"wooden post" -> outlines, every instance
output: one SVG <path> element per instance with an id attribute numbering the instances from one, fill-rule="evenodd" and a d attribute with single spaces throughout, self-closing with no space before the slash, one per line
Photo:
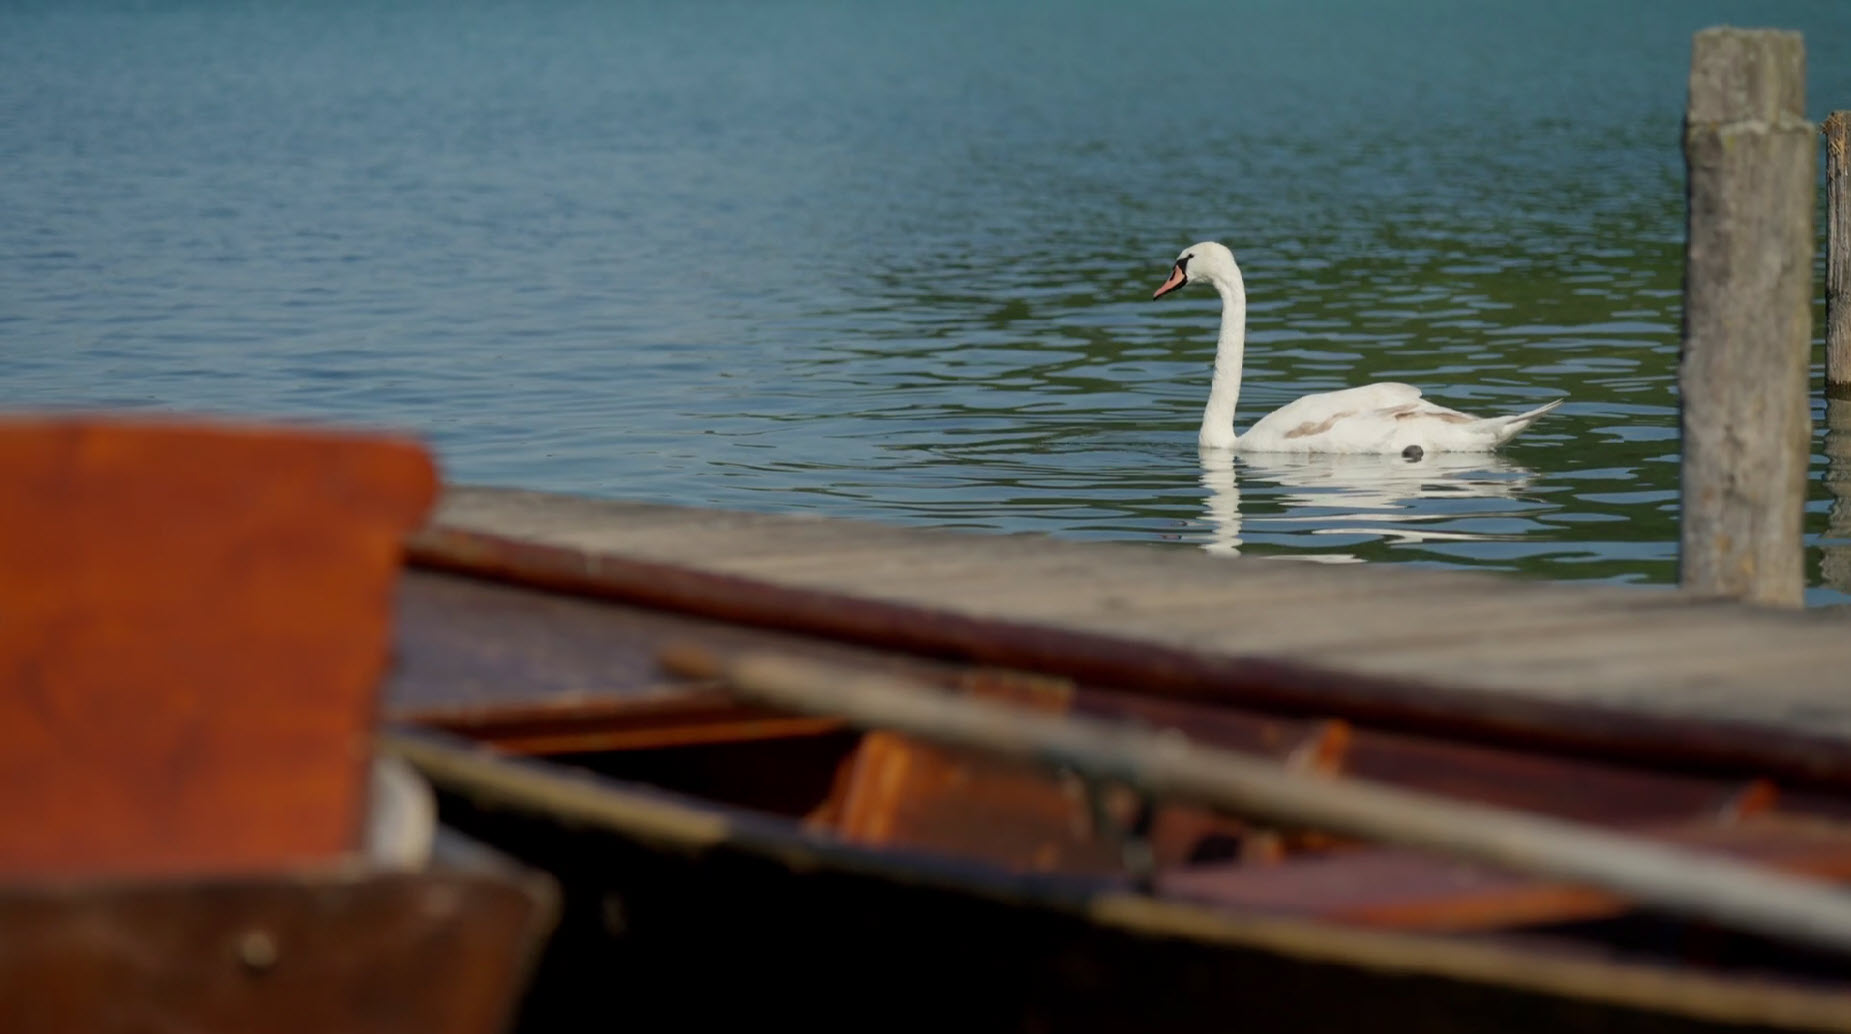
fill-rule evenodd
<path id="1" fill-rule="evenodd" d="M 1827 265 L 1826 300 L 1827 304 L 1826 351 L 1826 389 L 1828 397 L 1851 400 L 1851 169 L 1847 162 L 1847 132 L 1851 125 L 1851 111 L 1834 111 L 1824 122 L 1823 131 L 1826 141 L 1827 215 Z"/>
<path id="2" fill-rule="evenodd" d="M 1820 581 L 1825 586 L 1851 594 L 1851 398 L 1828 398 L 1826 402 L 1826 429 L 1823 448 L 1827 459 L 1823 480 L 1831 501 L 1820 547 Z"/>
<path id="3" fill-rule="evenodd" d="M 1683 446 L 1680 580 L 1686 588 L 1769 604 L 1797 606 L 1803 599 L 1803 504 L 1809 452 L 1809 378 L 1816 128 L 1803 118 L 1804 51 L 1799 33 L 1767 30 L 1709 29 L 1695 35 L 1684 136 L 1688 183 L 1684 327 L 1680 371 Z"/>

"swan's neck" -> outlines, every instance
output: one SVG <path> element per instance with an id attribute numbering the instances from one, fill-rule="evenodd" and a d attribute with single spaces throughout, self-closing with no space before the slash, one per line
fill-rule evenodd
<path id="1" fill-rule="evenodd" d="M 1246 307 L 1244 287 L 1237 273 L 1232 283 L 1214 282 L 1223 302 L 1221 323 L 1213 379 L 1199 435 L 1200 447 L 1226 449 L 1235 447 L 1236 437 L 1233 425 L 1242 377 Z"/>

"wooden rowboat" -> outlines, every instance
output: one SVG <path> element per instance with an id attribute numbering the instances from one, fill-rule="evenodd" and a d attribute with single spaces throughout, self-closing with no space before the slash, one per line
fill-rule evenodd
<path id="1" fill-rule="evenodd" d="M 551 880 L 434 826 L 429 790 L 399 763 L 375 757 L 374 738 L 400 537 L 420 522 L 436 487 L 429 457 L 413 443 L 353 435 L 178 421 L 64 418 L 0 421 L 0 810 L 0 1029 L 16 1034 L 266 1031 L 491 1034 L 509 1023 L 557 904 Z"/>
<path id="2" fill-rule="evenodd" d="M 796 1021 L 811 1029 L 1720 1030 L 1851 1031 L 1851 743 L 1832 689 L 1844 681 L 1842 624 L 1619 590 L 1530 587 L 1400 570 L 1321 572 L 1093 547 L 458 488 L 413 539 L 387 624 L 399 540 L 435 486 L 415 446 L 299 431 L 63 419 L 0 427 L 0 567 L 10 591 L 0 633 L 0 796 L 14 821 L 0 828 L 0 997 L 10 1029 L 496 1030 L 511 1011 L 526 1031 Z M 428 779 L 443 826 L 427 859 L 381 849 L 378 767 L 401 763 Z M 1311 627 L 1288 606 L 1229 605 L 1230 577 L 1272 599 L 1383 615 L 1365 631 Z M 551 887 L 559 886 L 561 919 L 523 996 L 527 952 L 549 921 Z M 1510 663 L 1488 638 L 1511 628 L 1533 635 Z M 1399 641 L 1440 624 L 1438 661 Z M 380 737 L 371 702 L 391 644 Z M 1378 666 L 1318 661 L 1320 643 Z M 1155 607 L 1131 599 L 1138 581 L 1162 590 Z"/>
<path id="3" fill-rule="evenodd" d="M 1123 639 L 894 607 L 890 601 L 731 575 L 695 561 L 666 563 L 645 548 L 587 545 L 574 529 L 627 528 L 634 543 L 703 522 L 735 528 L 743 550 L 798 542 L 855 556 L 856 526 L 454 488 L 438 519 L 414 540 L 398 609 L 397 664 L 388 693 L 395 749 L 438 787 L 444 822 L 556 875 L 565 889 L 565 916 L 525 1006 L 526 1028 L 547 1031 L 616 994 L 641 1023 L 722 1024 L 789 1016 L 821 1028 L 1420 1030 L 1851 1030 L 1844 896 L 1829 884 L 1851 878 L 1851 753 L 1829 736 L 1535 698 L 1502 699 L 1333 682 L 1317 671 L 1129 649 Z M 1027 747 L 1010 757 L 944 744 L 945 730 L 851 713 L 857 693 L 766 706 L 740 673 L 769 661 L 815 684 L 879 681 L 944 701 L 1002 703 L 1053 728 L 1092 718 L 1263 758 L 1336 788 L 1383 788 L 1552 823 L 1565 841 L 1646 845 L 1644 876 L 1611 884 L 1600 864 L 1563 880 L 1552 847 L 1499 853 L 1467 828 L 1451 851 L 1409 848 L 1391 823 L 1378 839 L 1304 822 L 1262 803 L 1243 813 L 1146 791 L 1122 765 Z M 1721 881 L 1682 896 L 1672 888 L 1691 866 Z M 858 556 L 903 578 L 908 562 L 884 548 Z M 1088 547 L 1055 545 L 1040 561 L 1086 564 Z M 707 665 L 664 664 L 669 647 L 706 658 Z"/>

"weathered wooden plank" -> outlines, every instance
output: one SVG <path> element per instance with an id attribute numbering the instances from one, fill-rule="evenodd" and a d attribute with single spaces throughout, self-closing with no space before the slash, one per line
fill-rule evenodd
<path id="1" fill-rule="evenodd" d="M 802 516 L 782 517 L 747 511 L 709 509 L 498 488 L 452 485 L 447 487 L 432 520 L 460 526 L 493 526 L 510 537 L 551 539 L 566 536 L 592 536 L 631 529 L 749 526 L 760 523 L 806 520 Z"/>
<path id="2" fill-rule="evenodd" d="M 769 647 L 843 659 L 869 660 L 879 655 L 862 647 L 808 639 L 692 616 L 413 569 L 402 578 L 397 598 L 395 662 L 385 689 L 387 714 L 393 719 L 450 725 L 474 720 L 545 723 L 535 708 L 582 708 L 587 719 L 622 700 L 642 713 L 664 714 L 683 705 L 709 721 L 713 705 L 696 686 L 668 681 L 654 659 L 663 641 L 691 639 L 733 649 Z"/>
<path id="3" fill-rule="evenodd" d="M 1730 594 L 1761 603 L 1798 606 L 1804 591 L 1802 527 L 1808 461 L 1815 127 L 1804 118 L 1804 48 L 1799 32 L 1711 28 L 1694 36 L 1684 147 L 1689 177 L 1683 340 L 1679 378 L 1682 438 L 1681 582 L 1691 588 Z"/>
<path id="4" fill-rule="evenodd" d="M 850 562 L 787 567 L 772 575 L 778 583 L 866 598 L 1013 619 L 1045 619 L 1092 614 L 1121 614 L 1186 606 L 1209 611 L 1246 606 L 1291 604 L 1305 610 L 1321 601 L 1353 599 L 1359 595 L 1407 599 L 1463 590 L 1490 590 L 1490 582 L 1464 582 L 1438 573 L 1374 586 L 1356 580 L 1298 576 L 1290 572 L 1264 572 L 1262 577 L 1230 572 L 1234 577 L 1216 577 L 1193 569 L 1141 563 L 1134 557 L 1096 555 L 1085 559 L 1016 557 L 991 553 L 950 563 L 936 563 L 929 557 L 889 557 L 866 566 Z M 760 571 L 739 572 L 735 565 L 719 564 L 720 569 L 762 578 Z"/>
<path id="5" fill-rule="evenodd" d="M 1364 597 L 1390 605 L 1405 600 L 1440 594 L 1480 594 L 1502 590 L 1502 585 L 1487 578 L 1455 572 L 1421 571 L 1413 578 L 1403 579 L 1384 568 L 1372 569 L 1365 578 L 1362 571 L 1324 573 L 1322 565 L 1276 564 L 1280 570 L 1256 578 L 1249 567 L 1241 574 L 1227 579 L 1183 580 L 1156 571 L 1144 576 L 1130 564 L 1121 569 L 1108 568 L 1101 572 L 1102 587 L 1097 592 L 1073 596 L 1049 613 L 1051 617 L 1126 616 L 1194 611 L 1236 611 L 1282 607 L 1300 612 L 1312 612 L 1322 600 Z"/>
<path id="6" fill-rule="evenodd" d="M 1557 626 L 1628 620 L 1645 612 L 1676 612 L 1690 603 L 1669 594 L 1604 587 L 1533 586 L 1514 593 L 1510 583 L 1485 576 L 1445 572 L 1273 570 L 1258 587 L 1202 571 L 1218 562 L 1201 558 L 1193 567 L 1151 563 L 1154 558 L 1091 550 L 1085 559 L 1016 557 L 979 548 L 978 555 L 949 565 L 932 563 L 928 554 L 882 554 L 870 565 L 854 552 L 838 563 L 786 564 L 768 572 L 782 583 L 940 609 L 973 616 L 1013 619 L 1056 619 L 1068 627 L 1246 652 L 1328 644 L 1398 641 L 1446 642 Z M 738 574 L 736 566 L 721 560 L 713 566 Z"/>
<path id="7" fill-rule="evenodd" d="M 790 586 L 1016 618 L 1198 606 L 1204 609 L 1364 597 L 1406 603 L 1423 596 L 1509 596 L 1508 582 L 1473 573 L 1369 568 L 1340 570 L 1264 559 L 1206 557 L 1200 554 L 1112 544 L 1068 543 L 1018 536 L 992 536 L 895 529 L 855 522 L 821 522 L 768 516 L 732 524 L 692 521 L 685 534 L 654 505 L 648 535 L 634 536 L 621 527 L 632 507 L 578 508 L 585 524 L 527 520 L 527 509 L 546 509 L 550 497 L 515 494 L 505 510 L 492 504 L 497 494 L 453 490 L 469 506 L 445 507 L 442 520 L 453 526 L 512 536 L 548 527 L 541 541 L 589 551 L 673 563 Z M 1532 595 L 1556 603 L 1572 593 L 1571 606 L 1634 606 L 1641 595 L 1603 585 L 1568 589 L 1535 587 Z M 718 540 L 701 535 L 702 525 L 726 528 Z M 749 542 L 735 547 L 734 534 L 749 528 Z"/>
<path id="8" fill-rule="evenodd" d="M 621 525 L 637 506 L 460 487 L 451 489 L 437 519 L 446 526 L 584 550 L 588 553 L 683 564 L 793 587 L 823 589 L 897 601 L 933 599 L 983 576 L 993 581 L 1048 580 L 1052 590 L 1071 601 L 1068 590 L 1083 582 L 1100 586 L 1098 597 L 1074 603 L 1072 610 L 1158 608 L 1175 604 L 1268 602 L 1267 592 L 1294 599 L 1363 595 L 1405 597 L 1444 592 L 1510 596 L 1510 582 L 1479 573 L 1367 567 L 1341 569 L 1262 558 L 1210 558 L 1198 553 L 1114 543 L 1073 543 L 1022 536 L 996 536 L 889 527 L 861 522 L 755 515 L 742 522 L 702 522 L 700 510 L 688 509 L 688 521 L 674 521 L 672 507 L 648 505 L 652 529 L 644 536 L 630 535 Z M 1567 587 L 1531 585 L 1522 590 L 1539 598 L 1570 592 L 1592 603 L 1629 601 L 1643 593 L 1610 586 Z M 750 529 L 737 552 L 725 547 L 739 529 Z M 700 527 L 726 528 L 718 540 L 704 536 Z M 951 598 L 982 600 L 981 592 L 951 593 Z M 562 513 L 547 515 L 557 502 Z"/>
<path id="9" fill-rule="evenodd" d="M 1417 572 L 1383 566 L 1334 568 L 1248 558 L 1206 558 L 1193 551 L 1068 542 L 1017 551 L 1011 538 L 886 528 L 918 547 L 867 549 L 860 522 L 804 520 L 805 529 L 843 525 L 843 535 L 807 538 L 810 560 L 785 569 L 773 548 L 759 573 L 726 572 L 714 552 L 655 565 L 589 545 L 578 525 L 609 526 L 625 506 L 523 493 L 495 506 L 496 491 L 463 489 L 476 523 L 430 534 L 460 536 L 427 558 L 464 569 L 531 577 L 540 584 L 629 598 L 642 604 L 903 649 L 1302 713 L 1351 713 L 1419 729 L 1439 724 L 1476 735 L 1562 735 L 1675 752 L 1670 736 L 1708 755 L 1738 757 L 1750 739 L 1693 733 L 1688 723 L 1749 717 L 1768 732 L 1751 751 L 1765 765 L 1798 766 L 1815 778 L 1836 770 L 1827 739 L 1851 738 L 1851 728 L 1794 719 L 1840 694 L 1826 685 L 1851 666 L 1851 642 L 1838 625 L 1797 614 L 1775 614 L 1680 591 L 1514 582 L 1479 573 Z M 1722 679 L 1744 690 L 1724 709 L 1681 696 L 1695 681 Z M 511 535 L 522 520 L 553 529 L 524 546 L 487 549 L 470 535 Z M 828 559 L 836 545 L 881 564 L 878 579 Z M 975 571 L 963 559 L 938 575 L 909 557 L 982 557 Z M 755 538 L 772 544 L 790 517 L 753 521 Z M 1672 629 L 1688 625 L 1681 658 L 1660 659 Z M 1381 610 L 1365 635 L 1332 617 Z M 1728 631 L 1738 620 L 1751 629 L 1780 630 L 1745 642 Z M 572 517 L 537 521 L 522 511 L 551 509 L 557 501 Z M 1769 683 L 1760 661 L 1772 652 L 1786 683 Z M 1618 703 L 1645 720 L 1629 723 L 1608 709 Z"/>
<path id="10" fill-rule="evenodd" d="M 902 529 L 852 524 L 844 528 L 808 521 L 795 521 L 767 516 L 746 524 L 684 528 L 666 526 L 639 531 L 616 527 L 599 529 L 596 534 L 572 536 L 564 542 L 594 551 L 616 551 L 630 556 L 674 562 L 741 565 L 772 564 L 794 557 L 844 557 L 857 554 L 870 559 L 907 550 L 929 551 L 956 556 L 971 552 L 960 540 L 934 537 L 920 541 L 902 533 Z M 1026 552 L 1049 544 L 1032 539 L 1022 544 Z"/>
<path id="11" fill-rule="evenodd" d="M 963 588 L 962 598 L 983 598 L 985 590 L 1017 586 L 1035 588 L 1098 582 L 1101 574 L 1096 557 L 1068 554 L 1038 554 L 1031 549 L 1012 553 L 982 541 L 976 549 L 933 549 L 928 543 L 910 551 L 845 550 L 799 554 L 787 553 L 763 559 L 722 558 L 714 563 L 714 569 L 745 577 L 884 598 L 942 595 Z"/>
<path id="12" fill-rule="evenodd" d="M 779 515 L 595 499 L 521 491 L 449 486 L 432 520 L 436 525 L 485 530 L 513 539 L 545 542 L 589 551 L 656 559 L 714 559 L 734 549 L 767 548 L 767 538 L 775 536 L 768 548 L 783 549 L 782 543 L 818 541 L 842 544 L 860 543 L 899 548 L 914 540 L 905 529 L 869 522 L 831 520 L 807 515 Z"/>
<path id="13" fill-rule="evenodd" d="M 1843 647 L 1833 639 L 1843 626 L 1832 620 L 1804 619 L 1792 624 L 1770 619 L 1768 614 L 1717 607 L 1635 611 L 1624 620 L 1587 624 L 1578 628 L 1538 629 L 1547 633 L 1527 638 L 1457 640 L 1404 646 L 1391 644 L 1325 653 L 1328 658 L 1371 664 L 1398 655 L 1454 664 L 1524 665 L 1532 662 L 1587 668 L 1630 658 L 1648 658 L 1670 670 L 1679 666 L 1750 671 L 1770 664 L 1804 658 L 1821 659 L 1843 655 Z"/>
<path id="14" fill-rule="evenodd" d="M 1128 608 L 1168 605 L 1185 591 L 1190 599 L 1237 602 L 1269 592 L 1299 597 L 1462 592 L 1507 593 L 1509 582 L 1478 573 L 1416 569 L 1334 568 L 1275 559 L 1209 557 L 1197 553 L 1119 543 L 1074 543 L 1029 536 L 998 536 L 891 527 L 865 522 L 750 514 L 737 521 L 714 520 L 699 509 L 580 500 L 539 494 L 452 487 L 437 518 L 442 525 L 582 550 L 587 553 L 680 564 L 787 585 L 899 600 L 938 596 L 932 589 L 962 587 L 983 576 L 997 581 L 1046 580 L 1062 596 L 1070 588 L 1055 578 L 1101 585 L 1100 604 Z M 1605 585 L 1564 590 L 1618 599 L 1634 593 Z M 637 512 L 648 519 L 639 533 L 624 525 Z M 983 598 L 981 593 L 965 592 L 962 599 Z"/>
<path id="15" fill-rule="evenodd" d="M 835 723 L 773 716 L 711 691 L 698 682 L 670 682 L 654 665 L 654 653 L 663 642 L 696 641 L 727 649 L 775 649 L 877 668 L 895 668 L 944 685 L 986 690 L 1038 687 L 1063 699 L 1076 692 L 1070 682 L 912 658 L 902 662 L 883 652 L 642 608 L 415 570 L 402 580 L 397 665 L 389 699 L 393 719 L 444 729 L 518 753 L 624 749 L 814 735 Z M 1476 746 L 1401 738 L 1394 749 L 1376 750 L 1374 732 L 1355 740 L 1360 769 L 1418 781 L 1437 773 L 1461 773 L 1447 781 L 1418 785 L 1481 796 L 1536 786 L 1542 795 L 1510 797 L 1508 803 L 1567 815 L 1676 818 L 1716 809 L 1739 784 L 1686 786 L 1690 777 L 1674 779 L 1633 771 L 1603 774 L 1584 764 L 1575 786 L 1554 794 L 1555 775 L 1521 767 L 1523 755 Z M 1291 750 L 1308 735 L 1308 723 L 1225 708 L 1192 707 L 1157 696 L 1079 690 L 1088 713 L 1108 714 L 1160 727 L 1184 727 L 1203 741 L 1249 751 Z M 1408 766 L 1406 757 L 1435 755 L 1433 764 Z M 1657 599 L 1660 594 L 1638 593 L 1625 599 Z"/>
<path id="16" fill-rule="evenodd" d="M 1469 691 L 1492 698 L 1556 699 L 1682 719 L 1698 716 L 1709 722 L 1744 722 L 1820 736 L 1851 738 L 1851 701 L 1845 698 L 1841 650 L 1809 643 L 1805 652 L 1793 653 L 1763 642 L 1722 633 L 1696 631 L 1662 638 L 1662 645 L 1631 640 L 1621 632 L 1584 657 L 1574 654 L 1574 641 L 1563 642 L 1558 652 L 1536 652 L 1514 657 L 1495 652 L 1358 650 L 1339 658 L 1320 653 L 1316 659 L 1343 668 L 1369 671 L 1379 677 L 1406 677 L 1442 689 Z M 1734 653 L 1731 643 L 1750 653 Z"/>
<path id="17" fill-rule="evenodd" d="M 439 525 L 580 550 L 593 554 L 698 566 L 704 570 L 761 578 L 784 584 L 888 595 L 890 583 L 900 579 L 930 579 L 940 572 L 992 570 L 1012 574 L 1034 563 L 1104 582 L 1128 578 L 1154 587 L 1179 581 L 1217 591 L 1239 591 L 1240 584 L 1310 584 L 1347 592 L 1376 578 L 1376 572 L 1350 572 L 1352 579 L 1320 567 L 1253 558 L 1214 558 L 1162 548 L 1118 543 L 1077 543 L 1023 535 L 1000 536 L 892 527 L 871 522 L 750 514 L 723 521 L 700 509 L 608 502 L 459 486 L 449 489 L 435 519 Z M 1404 571 L 1400 579 L 1382 578 L 1379 583 L 1433 580 L 1436 585 L 1471 576 L 1452 572 Z"/>
<path id="18" fill-rule="evenodd" d="M 1609 633 L 1614 627 L 1636 627 L 1642 631 L 1682 625 L 1687 606 L 1657 593 L 1626 596 L 1562 594 L 1488 594 L 1379 600 L 1354 597 L 1326 600 L 1309 607 L 1270 606 L 1258 601 L 1220 608 L 1076 615 L 1063 619 L 1068 627 L 1145 642 L 1160 642 L 1195 651 L 1235 655 L 1289 657 L 1318 661 L 1376 648 L 1443 657 L 1457 647 L 1500 656 L 1506 642 L 1545 640 L 1571 650 L 1563 641 L 1578 635 Z"/>

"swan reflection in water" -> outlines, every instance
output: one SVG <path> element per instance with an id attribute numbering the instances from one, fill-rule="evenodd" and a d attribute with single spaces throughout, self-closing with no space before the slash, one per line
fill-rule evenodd
<path id="1" fill-rule="evenodd" d="M 1366 535 L 1394 542 L 1482 540 L 1500 536 L 1421 526 L 1452 521 L 1467 514 L 1455 508 L 1433 506 L 1429 501 L 1476 499 L 1516 499 L 1535 481 L 1535 474 L 1492 453 L 1432 453 L 1413 461 L 1397 456 L 1325 454 L 1235 454 L 1227 450 L 1201 450 L 1201 484 L 1208 490 L 1205 511 L 1210 534 L 1202 548 L 1212 553 L 1238 555 L 1242 544 L 1241 479 L 1246 479 L 1250 489 L 1262 485 L 1283 489 L 1266 495 L 1276 498 L 1286 512 L 1266 517 L 1267 524 L 1296 523 L 1320 525 L 1310 532 Z M 1346 552 L 1287 554 L 1299 559 L 1329 563 L 1362 562 L 1361 558 Z M 1474 510 L 1468 515 L 1484 517 L 1501 515 Z"/>

